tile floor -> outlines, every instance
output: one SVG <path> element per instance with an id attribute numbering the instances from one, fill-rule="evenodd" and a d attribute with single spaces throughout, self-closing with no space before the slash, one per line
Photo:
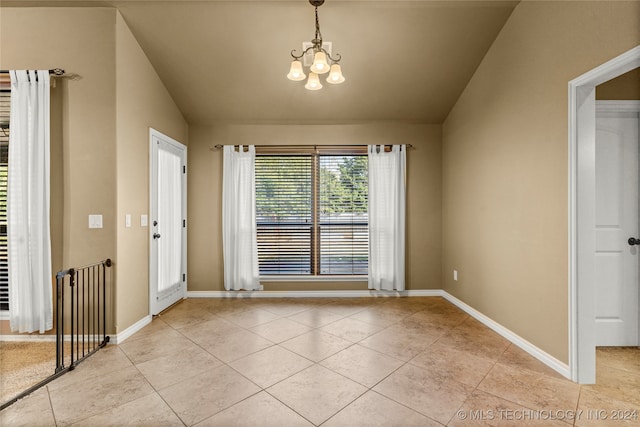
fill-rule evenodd
<path id="1" fill-rule="evenodd" d="M 598 384 L 584 387 L 570 382 L 438 296 L 424 298 L 299 299 L 188 299 L 173 307 L 122 344 L 108 346 L 65 375 L 0 413 L 0 425 L 51 426 L 184 426 L 392 426 L 487 425 L 604 426 L 640 425 L 640 349 L 599 349 L 598 354 Z"/>

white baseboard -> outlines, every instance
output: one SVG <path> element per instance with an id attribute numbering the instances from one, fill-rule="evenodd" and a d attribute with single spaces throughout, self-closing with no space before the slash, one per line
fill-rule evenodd
<path id="1" fill-rule="evenodd" d="M 10 335 L 0 335 L 0 342 L 56 342 L 56 335 L 34 334 L 14 334 Z M 65 341 L 69 341 L 70 337 L 65 336 Z"/>
<path id="2" fill-rule="evenodd" d="M 544 351 L 513 332 L 460 300 L 442 289 L 441 295 L 447 300 L 506 339 L 549 367 L 565 377 L 571 380 L 571 373 L 568 365 L 560 361 Z"/>
<path id="3" fill-rule="evenodd" d="M 187 298 L 344 298 L 367 297 L 393 297 L 416 296 L 442 296 L 442 291 L 438 289 L 434 290 L 422 290 L 392 291 L 358 290 L 337 290 L 295 291 L 187 291 Z"/>
<path id="4" fill-rule="evenodd" d="M 140 330 L 145 326 L 151 323 L 152 319 L 152 315 L 147 315 L 138 321 L 121 332 L 111 337 L 111 342 L 115 344 L 120 344 L 122 343 L 131 336 Z"/>

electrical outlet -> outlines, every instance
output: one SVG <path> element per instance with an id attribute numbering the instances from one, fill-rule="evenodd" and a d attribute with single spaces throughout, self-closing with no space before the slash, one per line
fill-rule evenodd
<path id="1" fill-rule="evenodd" d="M 457 270 L 453 270 L 453 279 L 454 281 L 458 281 L 458 272 Z"/>

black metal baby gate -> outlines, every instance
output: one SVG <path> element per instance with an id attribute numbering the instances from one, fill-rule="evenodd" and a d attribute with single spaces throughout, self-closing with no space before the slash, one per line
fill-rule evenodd
<path id="1" fill-rule="evenodd" d="M 112 264 L 110 258 L 98 263 L 78 268 L 73 268 L 56 273 L 57 308 L 56 315 L 56 373 L 72 369 L 80 362 L 107 344 L 111 338 L 106 335 L 106 295 L 106 271 Z M 65 356 L 66 336 L 70 343 L 68 364 L 66 364 Z M 64 316 L 70 310 L 68 319 Z M 67 307 L 67 298 L 69 302 L 69 307 Z M 68 329 L 69 334 L 65 334 Z"/>
<path id="2" fill-rule="evenodd" d="M 106 334 L 107 324 L 107 270 L 112 264 L 110 258 L 97 263 L 77 268 L 73 268 L 61 271 L 56 274 L 56 309 L 55 313 L 56 343 L 56 363 L 55 372 L 47 378 L 16 396 L 0 405 L 0 411 L 67 372 L 74 369 L 76 365 L 109 343 L 110 337 Z"/>

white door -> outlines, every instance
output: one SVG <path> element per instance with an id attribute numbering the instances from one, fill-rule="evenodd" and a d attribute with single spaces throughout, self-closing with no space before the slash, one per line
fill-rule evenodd
<path id="1" fill-rule="evenodd" d="M 638 346 L 638 250 L 639 246 L 629 244 L 629 238 L 640 238 L 638 234 L 638 130 L 639 122 L 637 113 L 599 113 L 596 120 L 596 253 L 595 261 L 597 294 L 596 309 L 596 346 Z"/>
<path id="2" fill-rule="evenodd" d="M 150 133 L 151 172 L 150 181 L 151 186 L 149 235 L 150 243 L 150 314 L 155 315 L 186 296 L 186 146 L 152 129 Z"/>

